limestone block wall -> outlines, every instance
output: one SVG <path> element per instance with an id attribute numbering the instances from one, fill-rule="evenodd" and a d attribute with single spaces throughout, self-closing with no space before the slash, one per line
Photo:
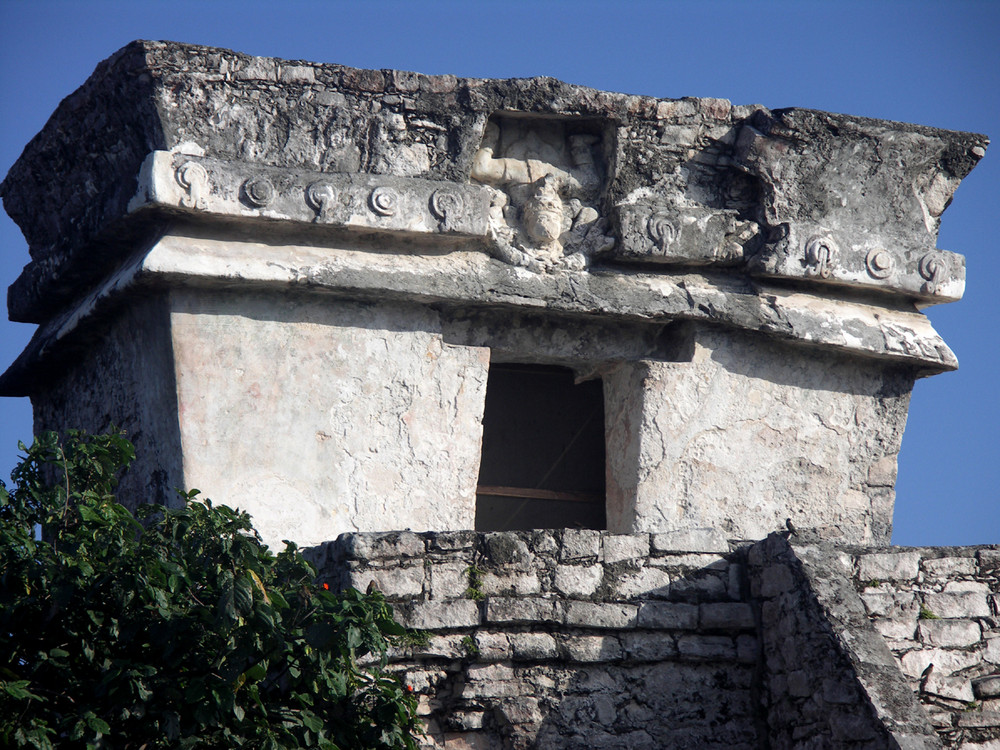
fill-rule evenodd
<path id="1" fill-rule="evenodd" d="M 849 557 L 855 585 L 875 628 L 881 633 L 933 721 L 947 747 L 978 748 L 1000 748 L 1000 547 L 943 547 L 897 548 L 858 551 Z"/>
<path id="2" fill-rule="evenodd" d="M 853 585 L 847 557 L 833 547 L 790 545 L 786 534 L 774 534 L 750 548 L 747 556 L 751 594 L 759 607 L 762 650 L 762 697 L 770 748 L 936 748 L 942 745 L 883 639 L 872 625 Z"/>
<path id="3" fill-rule="evenodd" d="M 318 567 L 320 579 L 336 587 L 379 587 L 396 607 L 399 618 L 423 637 L 393 653 L 390 661 L 420 696 L 420 711 L 427 723 L 425 748 L 608 748 L 715 747 L 932 749 L 988 750 L 1000 744 L 1000 670 L 997 663 L 1000 548 L 836 547 L 814 531 L 774 534 L 757 543 L 733 544 L 709 530 L 655 534 L 623 534 L 569 529 L 528 532 L 478 533 L 474 532 L 349 534 L 308 551 Z"/>
<path id="4" fill-rule="evenodd" d="M 420 695 L 427 731 L 424 747 L 475 748 L 756 748 L 761 745 L 754 694 L 758 648 L 753 611 L 746 594 L 743 557 L 709 534 L 612 534 L 581 529 L 477 534 L 473 532 L 351 534 L 312 550 L 322 581 L 364 589 L 373 582 L 389 597 L 405 624 L 428 632 L 426 642 L 395 653 L 393 662 Z"/>

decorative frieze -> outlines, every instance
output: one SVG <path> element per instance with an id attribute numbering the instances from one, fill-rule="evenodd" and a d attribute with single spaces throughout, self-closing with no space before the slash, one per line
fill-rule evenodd
<path id="1" fill-rule="evenodd" d="M 471 237 L 485 237 L 490 196 L 488 189 L 480 186 L 401 177 L 349 174 L 324 174 L 252 165 L 199 156 L 158 151 L 151 153 L 141 173 L 139 190 L 128 206 L 133 212 L 151 205 L 192 210 L 216 215 L 304 222 L 363 230 L 444 234 Z"/>
<path id="2" fill-rule="evenodd" d="M 749 263 L 750 272 L 760 276 L 796 280 L 803 282 L 866 288 L 908 296 L 935 303 L 955 301 L 961 298 L 965 285 L 965 261 L 962 255 L 937 249 L 894 247 L 879 244 L 878 238 L 860 231 L 848 233 L 802 225 L 790 224 L 783 228 L 781 239 L 765 244 Z"/>
<path id="3" fill-rule="evenodd" d="M 636 204 L 623 204 L 616 207 L 622 236 L 621 242 L 609 255 L 614 259 L 646 264 L 709 265 L 731 266 L 742 263 L 745 257 L 753 251 L 758 241 L 759 227 L 756 222 L 743 219 L 733 210 L 711 209 L 695 206 L 675 206 Z"/>
<path id="4" fill-rule="evenodd" d="M 607 168 L 602 147 L 602 136 L 593 123 L 580 118 L 521 117 L 493 117 L 486 126 L 481 144 L 473 162 L 471 178 L 494 187 L 490 215 L 490 235 L 494 253 L 500 260 L 538 272 L 585 269 L 594 257 L 612 248 L 616 244 L 600 211 L 600 198 L 606 184 Z"/>
<path id="5" fill-rule="evenodd" d="M 735 146 L 733 163 L 758 179 L 761 185 L 759 212 L 768 229 L 762 249 L 751 258 L 748 267 L 752 274 L 818 285 L 836 285 L 890 293 L 932 304 L 960 300 L 965 287 L 965 264 L 963 256 L 935 248 L 940 217 L 962 177 L 983 154 L 984 137 L 957 132 L 952 140 L 941 139 L 941 130 L 854 118 L 807 110 L 787 110 L 770 113 L 758 110 L 740 129 Z"/>

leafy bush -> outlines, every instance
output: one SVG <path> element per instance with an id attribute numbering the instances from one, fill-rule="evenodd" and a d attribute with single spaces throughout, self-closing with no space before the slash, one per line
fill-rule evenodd
<path id="1" fill-rule="evenodd" d="M 274 557 L 261 542 L 247 514 L 196 500 L 177 510 L 147 505 L 133 514 L 115 500 L 116 475 L 134 456 L 132 445 L 120 434 L 90 436 L 72 431 L 63 443 L 53 432 L 38 437 L 12 475 L 12 490 L 0 483 L 0 739 L 3 746 L 114 748 L 415 748 L 416 700 L 398 679 L 384 671 L 387 645 L 405 632 L 380 594 L 349 590 L 337 595 L 314 583 L 315 571 L 292 545 Z"/>

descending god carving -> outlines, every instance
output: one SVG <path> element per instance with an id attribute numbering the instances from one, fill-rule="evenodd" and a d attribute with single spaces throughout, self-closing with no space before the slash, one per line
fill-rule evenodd
<path id="1" fill-rule="evenodd" d="M 615 241 L 598 209 L 604 176 L 601 152 L 601 136 L 593 132 L 573 132 L 570 121 L 521 117 L 497 117 L 488 121 L 481 146 L 475 157 L 471 177 L 493 188 L 489 222 L 494 254 L 503 261 L 539 272 L 547 272 L 558 268 L 579 270 L 588 266 L 592 257 L 613 247 Z"/>

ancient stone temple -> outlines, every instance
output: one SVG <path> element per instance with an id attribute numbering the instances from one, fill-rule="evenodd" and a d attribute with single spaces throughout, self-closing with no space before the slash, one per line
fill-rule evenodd
<path id="1" fill-rule="evenodd" d="M 429 639 L 394 656 L 423 700 L 428 747 L 948 747 L 997 748 L 1000 738 L 1000 549 L 889 548 L 897 459 L 914 379 L 956 368 L 958 362 L 920 310 L 963 296 L 964 257 L 935 247 L 940 217 L 959 183 L 985 153 L 985 136 L 806 110 L 735 106 L 721 99 L 665 100 L 596 91 L 548 79 L 480 80 L 277 60 L 173 43 L 134 42 L 110 57 L 58 108 L 0 185 L 5 206 L 28 239 L 32 259 L 8 293 L 10 317 L 40 326 L 28 348 L 0 379 L 0 392 L 32 397 L 36 430 L 122 426 L 136 444 L 139 460 L 121 486 L 126 500 L 177 502 L 174 487 L 191 487 L 251 513 L 267 542 L 308 545 L 325 581 L 364 588 L 373 580 Z"/>

